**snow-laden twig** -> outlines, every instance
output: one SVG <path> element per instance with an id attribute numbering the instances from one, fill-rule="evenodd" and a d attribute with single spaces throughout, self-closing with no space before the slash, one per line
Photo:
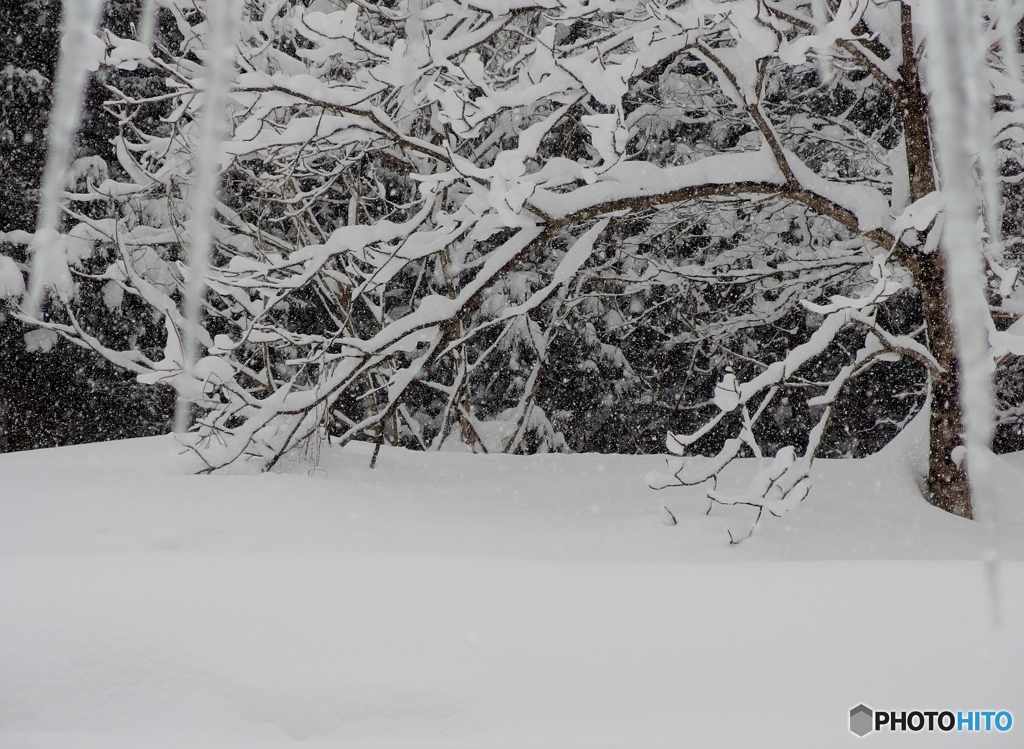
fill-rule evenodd
<path id="1" fill-rule="evenodd" d="M 697 431 L 688 435 L 668 434 L 666 444 L 670 452 L 683 457 L 690 446 L 719 427 L 728 415 L 739 409 L 743 418 L 739 436 L 725 440 L 724 446 L 714 458 L 678 458 L 670 461 L 671 475 L 649 474 L 648 483 L 653 489 L 694 486 L 710 481 L 712 485 L 706 495 L 712 504 L 749 506 L 758 509 L 755 519 L 746 533 L 735 537 L 730 530 L 730 543 L 739 543 L 753 535 L 765 512 L 777 518 L 792 509 L 806 498 L 811 488 L 810 471 L 834 412 L 833 404 L 845 386 L 877 363 L 909 354 L 920 358 L 931 366 L 938 366 L 927 350 L 908 336 L 893 336 L 879 326 L 874 317 L 875 309 L 901 287 L 891 279 L 883 256 L 879 255 L 873 268 L 876 284 L 868 294 L 859 298 L 834 297 L 828 305 L 805 304 L 808 308 L 827 315 L 809 342 L 792 350 L 783 360 L 768 367 L 763 374 L 747 382 L 739 382 L 730 369 L 716 387 L 714 401 L 720 412 Z M 809 400 L 808 406 L 823 408 L 800 456 L 795 446 L 785 446 L 778 451 L 769 465 L 759 470 L 743 493 L 736 495 L 718 490 L 719 478 L 728 466 L 747 449 L 760 460 L 761 454 L 754 433 L 758 421 L 779 392 L 801 368 L 826 352 L 839 334 L 851 326 L 861 326 L 871 331 L 852 361 L 833 376 L 824 393 Z M 760 396 L 760 402 L 754 414 L 749 413 L 749 404 Z"/>

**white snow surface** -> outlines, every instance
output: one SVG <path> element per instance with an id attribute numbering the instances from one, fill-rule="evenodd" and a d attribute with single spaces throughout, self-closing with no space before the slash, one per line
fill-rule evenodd
<path id="1" fill-rule="evenodd" d="M 0 746 L 4 749 L 131 749 L 267 747 L 840 747 L 867 740 L 874 746 L 1020 746 L 1024 712 L 1024 453 L 995 458 L 992 479 L 1000 504 L 999 625 L 995 626 L 981 558 L 982 528 L 932 508 L 920 498 L 921 440 L 909 433 L 871 459 L 816 462 L 810 498 L 782 519 L 766 518 L 751 540 L 729 547 L 725 528 L 745 528 L 744 508 L 708 509 L 702 489 L 651 491 L 643 476 L 665 465 L 658 456 L 551 455 L 524 457 L 416 453 L 384 447 L 375 470 L 368 468 L 371 446 L 324 447 L 317 468 L 298 460 L 271 474 L 191 475 L 196 465 L 167 437 L 0 455 Z M 1011 710 L 1016 724 L 1008 734 L 875 734 L 860 740 L 847 731 L 848 710 L 861 702 L 882 710 Z M 758 464 L 740 460 L 726 480 L 744 486 Z M 679 523 L 665 526 L 666 504 Z"/>

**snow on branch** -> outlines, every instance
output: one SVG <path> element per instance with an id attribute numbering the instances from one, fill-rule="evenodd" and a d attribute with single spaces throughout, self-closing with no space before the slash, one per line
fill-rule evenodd
<path id="1" fill-rule="evenodd" d="M 712 482 L 706 496 L 713 505 L 744 505 L 758 509 L 752 525 L 745 534 L 729 537 L 733 543 L 738 543 L 753 534 L 765 512 L 777 518 L 806 499 L 811 487 L 811 467 L 833 414 L 833 404 L 845 386 L 880 361 L 898 360 L 903 353 L 915 356 L 934 367 L 939 367 L 928 350 L 910 336 L 891 335 L 878 324 L 875 315 L 877 307 L 902 288 L 893 278 L 880 254 L 871 269 L 876 283 L 869 293 L 859 298 L 833 297 L 830 304 L 818 305 L 803 301 L 805 307 L 826 316 L 807 342 L 793 348 L 782 360 L 769 365 L 759 376 L 741 383 L 730 369 L 715 388 L 714 400 L 719 412 L 691 435 L 668 433 L 666 444 L 669 452 L 684 457 L 691 446 L 721 428 L 729 415 L 739 411 L 742 417 L 738 436 L 726 440 L 722 449 L 712 458 L 677 458 L 669 461 L 670 474 L 654 473 L 648 476 L 648 484 L 655 489 L 692 486 Z M 788 385 L 802 368 L 826 353 L 840 334 L 852 326 L 861 326 L 870 331 L 851 361 L 834 374 L 822 393 L 808 400 L 808 406 L 823 409 L 809 435 L 801 456 L 793 445 L 781 448 L 768 465 L 759 470 L 743 493 L 738 495 L 724 493 L 717 488 L 719 478 L 729 465 L 746 450 L 763 461 L 755 433 L 757 423 L 780 391 Z M 756 402 L 758 407 L 751 414 L 751 406 Z"/>
<path id="2" fill-rule="evenodd" d="M 290 451 L 323 438 L 475 450 L 569 449 L 564 431 L 577 428 L 557 378 L 601 374 L 602 404 L 633 397 L 659 403 L 648 376 L 636 375 L 637 338 L 699 359 L 705 347 L 727 352 L 740 333 L 754 350 L 789 315 L 824 316 L 823 321 L 748 380 L 723 378 L 713 399 L 720 411 L 668 441 L 680 453 L 728 426 L 742 425 L 713 464 L 674 473 L 670 484 L 707 481 L 739 454 L 761 455 L 756 426 L 774 398 L 853 327 L 865 336 L 861 353 L 822 388 L 818 403 L 827 415 L 844 384 L 874 362 L 905 355 L 943 372 L 930 342 L 882 324 L 876 312 L 910 284 L 906 277 L 934 247 L 916 235 L 941 225 L 941 209 L 908 193 L 910 176 L 901 112 L 907 43 L 899 4 L 844 0 L 815 18 L 802 0 L 580 3 L 575 0 L 401 0 L 391 6 L 359 1 L 336 7 L 264 0 L 239 3 L 236 34 L 219 35 L 214 1 L 160 0 L 177 34 L 156 40 L 150 19 L 136 41 L 105 33 L 99 65 L 160 73 L 159 91 L 111 90 L 108 108 L 118 119 L 118 179 L 78 180 L 47 194 L 63 205 L 70 229 L 63 234 L 4 235 L 8 240 L 45 244 L 64 280 L 55 285 L 69 312 L 24 316 L 196 401 L 198 419 L 184 439 L 213 469 L 250 458 L 269 468 Z M 153 311 L 165 345 L 116 350 L 75 322 L 76 285 L 108 282 Z M 824 415 L 800 450 L 780 454 L 741 501 L 779 512 L 806 492 L 809 466 L 829 420 Z M 1013 306 L 1018 287 L 1011 260 L 992 256 L 1005 309 Z M 1008 142 L 1024 142 L 1019 117 L 1000 113 L 998 132 Z M 1018 352 L 1015 330 L 990 331 L 992 352 Z M 225 44 L 236 51 L 231 76 L 215 75 Z M 5 267 L 3 288 L 17 296 L 21 269 Z M 993 63 L 999 93 L 1021 89 Z M 226 117 L 220 138 L 209 127 L 208 106 Z M 36 300 L 50 275 L 31 275 Z M 1005 23 L 992 21 L 984 33 L 1005 36 Z"/>

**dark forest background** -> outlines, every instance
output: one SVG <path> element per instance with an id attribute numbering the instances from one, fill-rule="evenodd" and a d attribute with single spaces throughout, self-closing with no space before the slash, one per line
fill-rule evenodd
<path id="1" fill-rule="evenodd" d="M 122 372 L 91 352 L 60 339 L 49 352 L 28 351 L 24 339 L 27 327 L 0 308 L 0 452 L 150 435 L 168 432 L 174 396 L 166 389 L 137 384 L 133 376 Z M 39 185 L 46 153 L 45 133 L 59 45 L 60 0 L 10 0 L 0 5 L 0 231 L 34 231 Z M 116 134 L 115 121 L 104 112 L 106 70 L 91 79 L 73 158 L 97 156 L 114 163 L 111 140 Z M 127 37 L 139 9 L 136 1 L 113 0 L 107 3 L 104 25 Z M 23 261 L 25 249 L 23 245 L 1 244 L 0 252 Z M 94 322 L 109 326 L 131 322 L 112 318 Z"/>

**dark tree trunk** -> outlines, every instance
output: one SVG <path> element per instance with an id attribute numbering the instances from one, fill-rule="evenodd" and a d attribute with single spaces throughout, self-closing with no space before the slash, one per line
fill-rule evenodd
<path id="1" fill-rule="evenodd" d="M 953 449 L 963 444 L 963 426 L 960 386 L 960 371 L 952 322 L 944 253 L 938 248 L 930 253 L 923 252 L 924 242 L 900 257 L 913 275 L 922 300 L 930 350 L 945 371 L 931 374 L 931 403 L 928 476 L 928 500 L 935 506 L 962 517 L 972 518 L 972 509 L 966 463 L 956 464 L 952 458 Z M 910 6 L 904 4 L 901 9 L 902 21 L 903 63 L 900 67 L 901 110 L 910 184 L 910 201 L 915 201 L 935 190 L 936 184 L 929 130 L 928 101 L 921 88 Z"/>

